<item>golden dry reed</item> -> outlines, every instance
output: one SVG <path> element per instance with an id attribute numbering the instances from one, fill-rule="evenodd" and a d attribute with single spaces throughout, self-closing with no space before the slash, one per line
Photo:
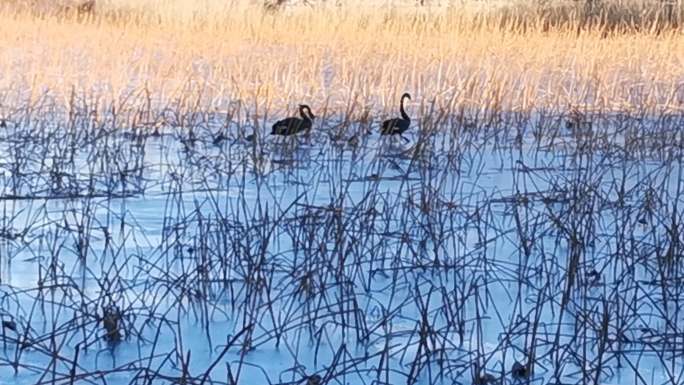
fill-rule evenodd
<path id="1" fill-rule="evenodd" d="M 684 101 L 684 37 L 681 26 L 681 3 L 665 10 L 637 2 L 612 2 L 610 7 L 592 8 L 577 1 L 549 3 L 542 9 L 531 0 L 511 3 L 463 2 L 448 6 L 368 5 L 362 2 L 348 2 L 339 7 L 328 3 L 269 10 L 260 3 L 178 0 L 156 1 L 112 0 L 98 3 L 94 14 L 80 15 L 42 12 L 5 4 L 0 12 L 0 114 L 9 115 L 14 107 L 50 100 L 66 107 L 75 94 L 100 107 L 148 102 L 154 109 L 225 110 L 228 102 L 238 100 L 253 111 L 282 111 L 304 101 L 315 109 L 342 113 L 351 100 L 378 113 L 396 109 L 398 95 L 411 91 L 416 102 L 454 112 L 464 108 L 486 108 L 506 111 L 563 110 L 577 105 L 608 111 L 681 112 Z"/>

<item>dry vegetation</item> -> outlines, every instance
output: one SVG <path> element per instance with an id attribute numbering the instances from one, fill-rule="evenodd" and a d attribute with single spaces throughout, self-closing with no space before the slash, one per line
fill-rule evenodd
<path id="1" fill-rule="evenodd" d="M 684 54 L 681 4 L 642 1 L 540 2 L 469 2 L 447 5 L 368 6 L 360 3 L 278 6 L 205 0 L 99 1 L 86 10 L 81 1 L 45 3 L 33 0 L 0 2 L 0 384 L 221 385 L 256 384 L 304 385 L 589 384 L 681 385 L 684 381 Z M 271 124 L 303 101 L 318 115 L 311 132 L 296 138 L 266 136 Z M 407 143 L 376 135 L 381 118 L 396 113 L 397 95 L 412 93 Z"/>
<path id="2" fill-rule="evenodd" d="M 168 107 L 180 98 L 192 99 L 196 109 L 225 109 L 227 101 L 238 99 L 252 106 L 281 109 L 287 102 L 308 101 L 317 107 L 342 102 L 353 96 L 362 105 L 378 109 L 394 103 L 397 93 L 408 89 L 426 104 L 435 100 L 439 106 L 453 112 L 464 106 L 520 111 L 590 105 L 599 109 L 654 111 L 683 108 L 684 40 L 680 23 L 682 7 L 665 10 L 657 2 L 599 2 L 592 7 L 580 2 L 546 2 L 544 6 L 525 1 L 508 5 L 475 2 L 443 7 L 413 7 L 313 6 L 285 7 L 276 12 L 264 11 L 264 7 L 242 3 L 177 0 L 166 2 L 111 1 L 98 3 L 96 12 L 85 17 L 37 17 L 34 13 L 5 6 L 0 27 L 1 114 L 10 115 L 9 107 L 17 101 L 49 95 L 64 104 L 72 92 L 101 99 L 101 107 L 144 92 L 153 98 L 156 108 Z"/>

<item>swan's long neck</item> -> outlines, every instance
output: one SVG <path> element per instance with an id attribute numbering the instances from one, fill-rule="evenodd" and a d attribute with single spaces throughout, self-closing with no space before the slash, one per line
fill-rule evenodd
<path id="1" fill-rule="evenodd" d="M 400 103 L 400 111 L 401 115 L 404 120 L 410 120 L 410 118 L 405 111 L 404 106 L 404 101 L 405 97 L 402 97 Z"/>

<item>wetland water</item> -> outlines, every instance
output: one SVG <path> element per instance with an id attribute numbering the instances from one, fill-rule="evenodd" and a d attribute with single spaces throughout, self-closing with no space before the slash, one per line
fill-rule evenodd
<path id="1" fill-rule="evenodd" d="M 214 124 L 199 124 L 191 130 L 166 126 L 161 137 L 123 129 L 67 129 L 44 124 L 12 124 L 1 133 L 0 186 L 3 219 L 0 225 L 1 333 L 0 384 L 69 383 L 128 384 L 187 383 L 307 384 L 307 377 L 317 373 L 324 384 L 468 384 L 495 380 L 518 384 L 525 376 L 534 383 L 673 384 L 682 382 L 684 271 L 682 228 L 682 118 L 671 117 L 671 124 L 651 128 L 640 119 L 609 117 L 578 128 L 559 117 L 519 119 L 511 116 L 492 123 L 465 124 L 454 121 L 439 126 L 417 123 L 407 143 L 365 134 L 357 123 L 340 132 L 317 122 L 310 138 L 274 138 L 263 134 L 251 142 Z M 517 361 L 525 370 L 512 370 Z"/>

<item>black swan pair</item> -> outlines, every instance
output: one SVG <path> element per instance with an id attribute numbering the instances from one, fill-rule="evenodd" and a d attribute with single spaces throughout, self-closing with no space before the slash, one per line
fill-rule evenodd
<path id="1" fill-rule="evenodd" d="M 299 105 L 300 118 L 296 117 L 290 117 L 276 122 L 272 127 L 271 135 L 289 136 L 297 134 L 301 132 L 309 131 L 315 118 L 308 105 Z M 404 99 L 412 100 L 410 94 L 404 93 L 401 98 L 400 103 L 400 111 L 401 117 L 385 120 L 382 124 L 380 132 L 381 135 L 398 135 L 403 139 L 407 141 L 409 140 L 402 135 L 409 129 L 411 120 L 405 111 L 404 106 Z"/>

